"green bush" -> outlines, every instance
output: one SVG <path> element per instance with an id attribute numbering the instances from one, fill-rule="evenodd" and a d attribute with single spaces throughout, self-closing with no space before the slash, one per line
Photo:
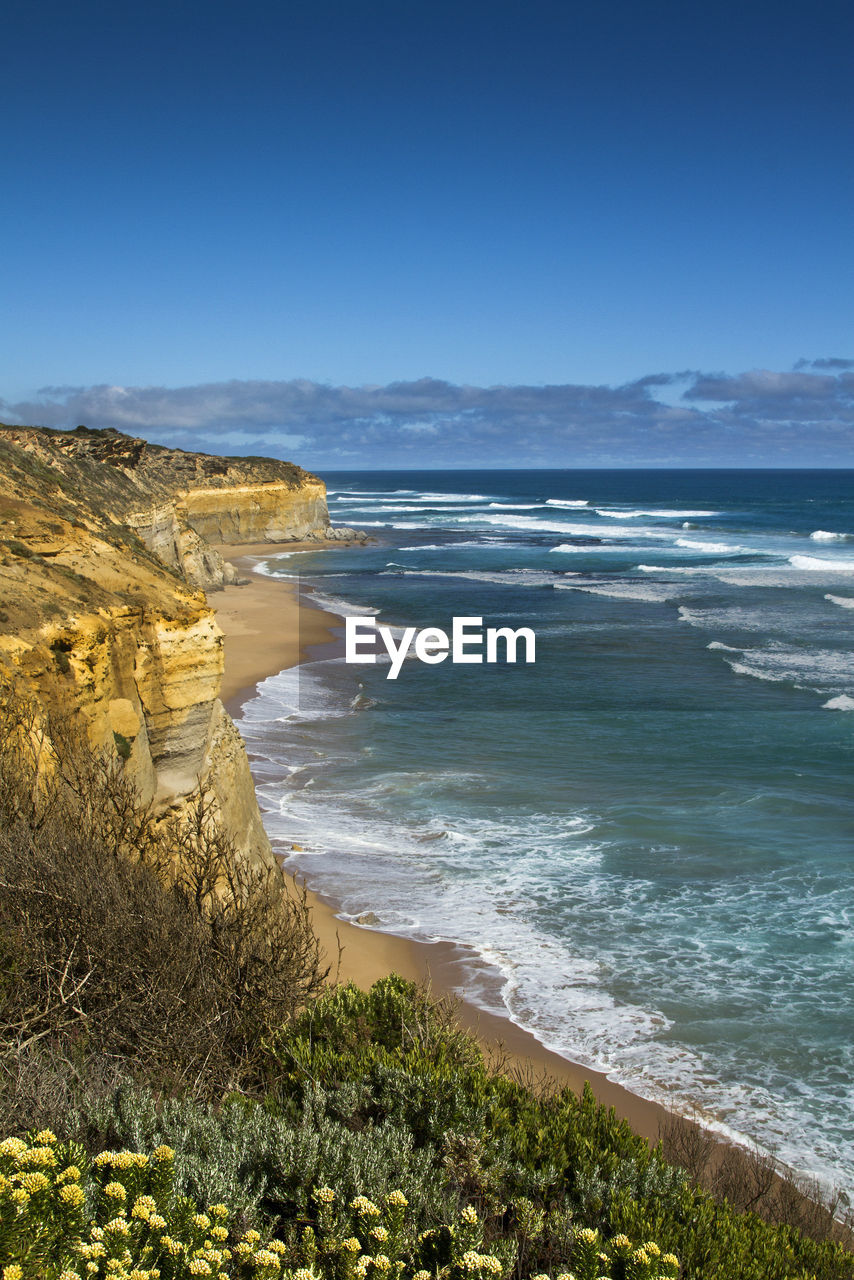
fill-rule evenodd
<path id="1" fill-rule="evenodd" d="M 442 1171 L 433 1151 L 416 1148 L 408 1128 L 391 1120 L 356 1129 L 335 1115 L 337 1104 L 319 1085 L 308 1090 L 302 1105 L 285 1116 L 280 1108 L 260 1105 L 236 1096 L 214 1109 L 187 1100 L 164 1098 L 158 1104 L 151 1092 L 125 1083 L 111 1098 L 97 1100 L 88 1107 L 78 1130 L 97 1143 L 119 1143 L 145 1150 L 164 1143 L 176 1150 L 176 1185 L 180 1192 L 201 1201 L 224 1200 L 246 1221 L 280 1229 L 309 1211 L 311 1186 L 333 1185 L 342 1201 L 363 1193 L 379 1200 L 401 1184 L 411 1188 L 419 1206 L 430 1204 L 430 1224 L 457 1210 L 457 1198 L 445 1190 Z"/>
<path id="2" fill-rule="evenodd" d="M 489 1070 L 477 1045 L 455 1025 L 451 1010 L 394 976 L 363 992 L 351 986 L 329 990 L 275 1036 L 269 1050 L 278 1062 L 263 1105 L 234 1097 L 218 1107 L 155 1096 L 130 1086 L 87 1110 L 81 1128 L 91 1143 L 121 1143 L 146 1150 L 163 1141 L 176 1149 L 176 1186 L 198 1200 L 224 1199 L 242 1220 L 287 1239 L 313 1218 L 311 1187 L 333 1187 L 337 1215 L 360 1192 L 378 1204 L 396 1187 L 406 1188 L 408 1223 L 416 1233 L 442 1232 L 464 1212 L 474 1212 L 483 1233 L 483 1249 L 502 1260 L 514 1280 L 533 1275 L 582 1274 L 575 1260 L 580 1231 L 596 1232 L 596 1239 L 654 1240 L 663 1252 L 678 1255 L 690 1280 L 852 1280 L 854 1259 L 837 1244 L 816 1242 L 787 1226 L 775 1226 L 712 1199 L 585 1090 L 580 1098 L 567 1089 L 536 1096 L 522 1084 Z M 335 1216 L 335 1230 L 346 1231 L 346 1221 Z"/>
<path id="3" fill-rule="evenodd" d="M 175 1190 L 174 1151 L 162 1144 L 150 1155 L 128 1150 L 103 1152 L 92 1160 L 75 1144 L 58 1144 L 53 1132 L 44 1131 L 0 1142 L 0 1257 L 4 1280 L 82 1280 L 81 1271 L 92 1280 L 183 1280 L 200 1275 L 248 1280 L 426 1280 L 503 1280 L 514 1263 L 512 1248 L 485 1250 L 482 1224 L 470 1206 L 451 1224 L 416 1234 L 407 1220 L 408 1200 L 398 1188 L 387 1193 L 378 1204 L 361 1193 L 342 1205 L 333 1188 L 318 1186 L 310 1196 L 309 1220 L 294 1224 L 284 1238 L 263 1238 L 258 1230 L 236 1230 L 226 1203 L 201 1206 Z M 678 1273 L 678 1261 L 651 1242 L 634 1249 L 626 1236 L 605 1243 L 595 1231 L 580 1229 L 571 1240 L 569 1280 L 672 1280 Z"/>
<path id="4" fill-rule="evenodd" d="M 310 1080 L 324 1083 L 328 1099 L 352 1097 L 353 1106 L 346 1122 L 358 1126 L 384 1116 L 412 1124 L 417 1143 L 441 1162 L 448 1188 L 479 1209 L 489 1239 L 511 1235 L 518 1252 L 516 1276 L 556 1270 L 567 1258 L 567 1243 L 579 1226 L 598 1231 L 603 1238 L 619 1234 L 653 1241 L 681 1258 L 687 1277 L 706 1280 L 853 1280 L 854 1257 L 836 1242 L 813 1240 L 787 1225 L 775 1225 L 718 1201 L 696 1187 L 611 1110 L 599 1105 L 588 1086 L 580 1097 L 567 1088 L 537 1095 L 518 1081 L 489 1071 L 474 1041 L 461 1033 L 446 1009 L 398 978 L 388 978 L 364 993 L 352 987 L 327 992 L 277 1037 L 275 1048 L 284 1072 L 276 1084 L 277 1097 L 304 1097 Z M 508 1205 L 531 1204 L 521 1220 Z M 414 1192 L 412 1208 L 427 1213 Z"/>

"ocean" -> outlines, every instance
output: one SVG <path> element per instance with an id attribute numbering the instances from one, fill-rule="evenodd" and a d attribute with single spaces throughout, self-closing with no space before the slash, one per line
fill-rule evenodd
<path id="1" fill-rule="evenodd" d="M 374 545 L 289 555 L 271 551 L 262 571 L 300 581 L 310 598 L 341 614 L 371 614 L 389 626 L 450 627 L 454 615 L 481 616 L 485 626 L 531 627 L 536 633 L 536 663 L 479 665 L 404 663 L 397 680 L 387 680 L 389 664 L 351 665 L 321 649 L 313 661 L 262 682 L 242 721 L 269 833 L 285 849 L 287 866 L 337 903 L 347 920 L 373 911 L 381 929 L 416 938 L 466 943 L 500 980 L 488 984 L 474 965 L 467 996 L 532 1031 L 543 1044 L 651 1098 L 699 1115 L 726 1134 L 751 1139 L 796 1169 L 854 1193 L 854 652 L 854 471 L 487 471 L 326 473 L 332 522 L 363 527 L 378 539 Z"/>

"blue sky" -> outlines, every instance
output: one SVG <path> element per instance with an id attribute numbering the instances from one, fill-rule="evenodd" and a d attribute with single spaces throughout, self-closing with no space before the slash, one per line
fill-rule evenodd
<path id="1" fill-rule="evenodd" d="M 3 306 L 0 321 L 0 419 L 61 425 L 114 425 L 187 447 L 294 454 L 308 465 L 633 465 L 854 465 L 854 199 L 854 12 L 848 2 L 694 3 L 479 0 L 282 0 L 61 3 L 7 4 L 3 44 Z"/>

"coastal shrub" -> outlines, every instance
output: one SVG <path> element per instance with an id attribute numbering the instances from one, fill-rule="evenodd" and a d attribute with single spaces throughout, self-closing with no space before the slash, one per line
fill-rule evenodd
<path id="1" fill-rule="evenodd" d="M 352 1046 L 370 1037 L 370 1008 L 382 1011 L 379 1035 L 402 1051 L 422 1054 L 422 1087 L 428 1094 L 434 1085 L 427 1063 L 469 1057 L 469 1068 L 460 1067 L 460 1089 L 478 1102 L 474 1130 L 432 1135 L 416 1144 L 412 1131 L 392 1118 L 394 1103 L 379 1090 L 391 1077 L 377 1075 L 373 1086 L 360 1078 L 310 1081 L 311 1058 L 303 1055 L 292 1079 L 283 1076 L 262 1104 L 236 1095 L 217 1106 L 162 1096 L 124 1084 L 109 1102 L 92 1103 L 77 1118 L 77 1131 L 91 1152 L 107 1143 L 138 1151 L 166 1142 L 175 1148 L 173 1191 L 200 1205 L 221 1200 L 230 1206 L 234 1233 L 257 1229 L 264 1239 L 274 1233 L 290 1250 L 291 1268 L 312 1269 L 316 1280 L 342 1280 L 322 1258 L 310 1265 L 299 1251 L 305 1229 L 320 1235 L 312 1188 L 331 1187 L 330 1231 L 340 1240 L 352 1231 L 347 1208 L 359 1193 L 379 1205 L 398 1186 L 406 1190 L 408 1242 L 425 1234 L 435 1253 L 411 1257 L 411 1268 L 447 1267 L 448 1224 L 475 1215 L 483 1240 L 476 1251 L 499 1259 L 506 1280 L 523 1280 L 530 1275 L 582 1275 L 576 1241 L 615 1239 L 654 1241 L 661 1253 L 680 1256 L 684 1276 L 704 1280 L 807 1280 L 851 1280 L 854 1259 L 836 1245 L 814 1243 L 790 1228 L 775 1227 L 714 1201 L 680 1174 L 669 1176 L 666 1164 L 639 1139 L 631 1137 L 646 1160 L 626 1155 L 610 1165 L 614 1150 L 631 1150 L 625 1127 L 591 1098 L 559 1094 L 536 1098 L 518 1082 L 488 1075 L 475 1052 L 463 1051 L 453 1029 L 441 1049 L 443 1012 L 433 1021 L 421 1011 L 407 1023 L 408 997 L 414 1007 L 427 997 L 398 980 L 388 980 L 372 993 L 332 992 L 322 998 L 316 1020 L 307 1012 L 292 1025 L 296 1041 L 312 1022 L 330 1031 L 342 1003 L 356 1017 L 348 1037 Z M 626 1277 L 628 1259 L 610 1255 L 600 1244 L 595 1250 L 601 1276 Z M 574 1172 L 557 1159 L 560 1144 L 573 1150 Z M 342 1070 L 349 1071 L 358 1059 L 343 1055 Z"/>
<path id="2" fill-rule="evenodd" d="M 722 1151 L 712 1135 L 695 1119 L 672 1116 L 664 1127 L 661 1144 L 668 1158 L 685 1169 L 693 1185 L 710 1190 L 717 1201 L 725 1200 L 737 1211 L 753 1210 L 766 1220 L 794 1227 L 816 1239 L 851 1238 L 851 1203 L 842 1191 L 827 1192 L 815 1179 L 794 1175 L 778 1162 L 773 1155 L 756 1147 L 727 1147 Z"/>
<path id="3" fill-rule="evenodd" d="M 277 1239 L 238 1227 L 226 1202 L 210 1204 L 181 1195 L 175 1186 L 173 1150 L 162 1144 L 149 1155 L 134 1150 L 104 1151 L 90 1161 L 81 1146 L 59 1143 L 51 1130 L 0 1142 L 0 1262 L 5 1280 L 72 1280 L 84 1273 L 93 1280 L 178 1280 L 198 1276 L 301 1280 L 430 1280 L 503 1280 L 514 1264 L 513 1248 L 487 1248 L 478 1214 L 469 1206 L 451 1222 L 418 1234 L 407 1220 L 408 1198 L 396 1187 L 377 1201 L 359 1193 L 344 1203 L 330 1186 L 313 1187 L 306 1217 Z M 595 1231 L 579 1229 L 570 1240 L 566 1280 L 635 1280 L 675 1280 L 678 1260 L 650 1241 L 637 1249 L 622 1235 L 606 1243 Z"/>
<path id="4" fill-rule="evenodd" d="M 51 1116 L 23 1113 L 19 1065 L 38 1044 L 64 1050 L 68 1072 L 79 1076 L 90 1058 L 111 1057 L 158 1084 L 216 1095 L 232 1087 L 263 1091 L 270 1062 L 265 1041 L 321 988 L 325 974 L 304 894 L 289 891 L 277 868 L 249 865 L 219 828 L 209 797 L 200 789 L 178 816 L 162 823 L 143 805 L 118 755 L 92 751 L 71 720 L 57 718 L 46 725 L 38 708 L 6 686 L 0 688 L 0 1102 L 11 1120 L 49 1123 Z"/>
<path id="5" fill-rule="evenodd" d="M 243 1056 L 242 1084 L 263 1087 L 267 1068 L 265 1043 L 322 990 L 329 971 L 323 964 L 320 943 L 314 933 L 306 894 L 284 878 L 277 864 L 253 863 L 239 853 L 222 825 L 214 798 L 200 786 L 184 804 L 183 812 L 164 827 L 158 868 L 161 877 L 201 920 L 217 975 L 221 1026 L 218 1039 L 227 1046 L 236 1065 Z"/>
<path id="6" fill-rule="evenodd" d="M 476 1042 L 453 1021 L 449 1007 L 435 1002 L 412 984 L 393 977 L 380 980 L 368 993 L 351 986 L 328 991 L 277 1037 L 273 1047 L 283 1066 L 275 1088 L 299 1096 L 309 1081 L 321 1082 L 329 1090 L 345 1081 L 359 1086 L 349 1123 L 367 1123 L 380 1117 L 396 1119 L 410 1127 L 417 1141 L 442 1152 L 445 1167 L 470 1197 L 526 1195 L 567 1197 L 604 1217 L 613 1191 L 679 1196 L 687 1180 L 611 1111 L 600 1106 L 588 1087 L 580 1097 L 567 1088 L 538 1096 L 515 1080 L 490 1070 Z"/>
<path id="7" fill-rule="evenodd" d="M 685 1275 L 704 1280 L 814 1280 L 853 1280 L 854 1257 L 837 1243 L 811 1239 L 787 1224 L 775 1225 L 715 1199 L 667 1161 L 611 1110 L 598 1104 L 588 1085 L 580 1097 L 567 1088 L 535 1093 L 520 1081 L 489 1070 L 476 1044 L 455 1026 L 447 1006 L 437 1005 L 411 984 L 394 977 L 380 981 L 367 993 L 352 987 L 328 991 L 276 1038 L 275 1049 L 283 1067 L 274 1087 L 276 1097 L 304 1097 L 309 1081 L 322 1081 L 329 1097 L 352 1098 L 351 1124 L 367 1124 L 376 1116 L 419 1120 L 414 1132 L 420 1145 L 440 1159 L 447 1187 L 480 1213 L 487 1240 L 511 1237 L 517 1256 L 515 1275 L 552 1271 L 566 1258 L 566 1241 L 581 1227 L 599 1232 L 603 1238 L 621 1234 L 636 1240 L 652 1240 L 682 1260 Z M 413 1210 L 425 1212 L 413 1198 Z"/>
<path id="8" fill-rule="evenodd" d="M 97 1099 L 81 1111 L 77 1130 L 92 1144 L 121 1143 L 141 1150 L 166 1143 L 176 1151 L 175 1173 L 177 1190 L 199 1200 L 224 1200 L 248 1221 L 279 1227 L 305 1214 L 310 1207 L 309 1190 L 314 1185 L 333 1185 L 341 1201 L 363 1193 L 380 1200 L 398 1185 L 406 1185 L 421 1207 L 429 1206 L 425 1219 L 431 1223 L 457 1210 L 457 1198 L 444 1189 L 440 1164 L 431 1150 L 416 1149 L 411 1132 L 402 1124 L 387 1121 L 355 1129 L 334 1115 L 336 1104 L 319 1085 L 308 1090 L 300 1108 L 285 1115 L 280 1109 L 234 1096 L 215 1109 L 187 1099 L 161 1098 L 127 1081 L 110 1097 Z"/>

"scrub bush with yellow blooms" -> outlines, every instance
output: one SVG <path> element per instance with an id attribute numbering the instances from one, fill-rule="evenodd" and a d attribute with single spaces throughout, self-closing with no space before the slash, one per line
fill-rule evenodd
<path id="1" fill-rule="evenodd" d="M 43 1129 L 24 1138 L 11 1137 L 0 1143 L 0 1264 L 2 1280 L 188 1280 L 192 1277 L 219 1277 L 223 1280 L 508 1280 L 516 1257 L 507 1239 L 484 1246 L 482 1225 L 473 1206 L 465 1206 L 455 1223 L 415 1234 L 407 1222 L 408 1199 L 396 1189 L 378 1203 L 360 1195 L 341 1206 L 333 1189 L 323 1185 L 312 1192 L 313 1222 L 291 1224 L 285 1240 L 264 1240 L 258 1230 L 237 1231 L 230 1226 L 228 1206 L 214 1203 L 203 1210 L 190 1198 L 175 1194 L 174 1151 L 163 1144 L 149 1155 L 127 1150 L 103 1152 L 91 1159 L 78 1143 L 59 1143 L 53 1133 Z M 569 1266 L 556 1280 L 675 1280 L 679 1270 L 677 1260 L 650 1242 L 636 1249 L 624 1235 L 605 1243 L 594 1230 L 579 1230 L 574 1237 Z"/>
<path id="2" fill-rule="evenodd" d="M 281 1272 L 269 1272 L 270 1278 L 281 1275 L 282 1280 L 507 1280 L 516 1273 L 516 1253 L 513 1241 L 506 1237 L 484 1241 L 484 1227 L 473 1205 L 464 1206 L 454 1223 L 416 1233 L 407 1219 L 408 1200 L 400 1190 L 394 1190 L 378 1202 L 360 1195 L 341 1205 L 333 1189 L 324 1186 L 311 1193 L 315 1221 L 309 1225 L 291 1224 L 285 1241 L 268 1243 L 267 1250 L 280 1250 Z M 557 1274 L 556 1280 L 676 1280 L 679 1274 L 679 1262 L 650 1242 L 637 1249 L 622 1235 L 606 1243 L 596 1231 L 578 1230 L 574 1236 L 566 1269 Z M 238 1243 L 234 1253 L 249 1256 L 249 1247 Z M 551 1280 L 546 1275 L 531 1280 Z"/>

